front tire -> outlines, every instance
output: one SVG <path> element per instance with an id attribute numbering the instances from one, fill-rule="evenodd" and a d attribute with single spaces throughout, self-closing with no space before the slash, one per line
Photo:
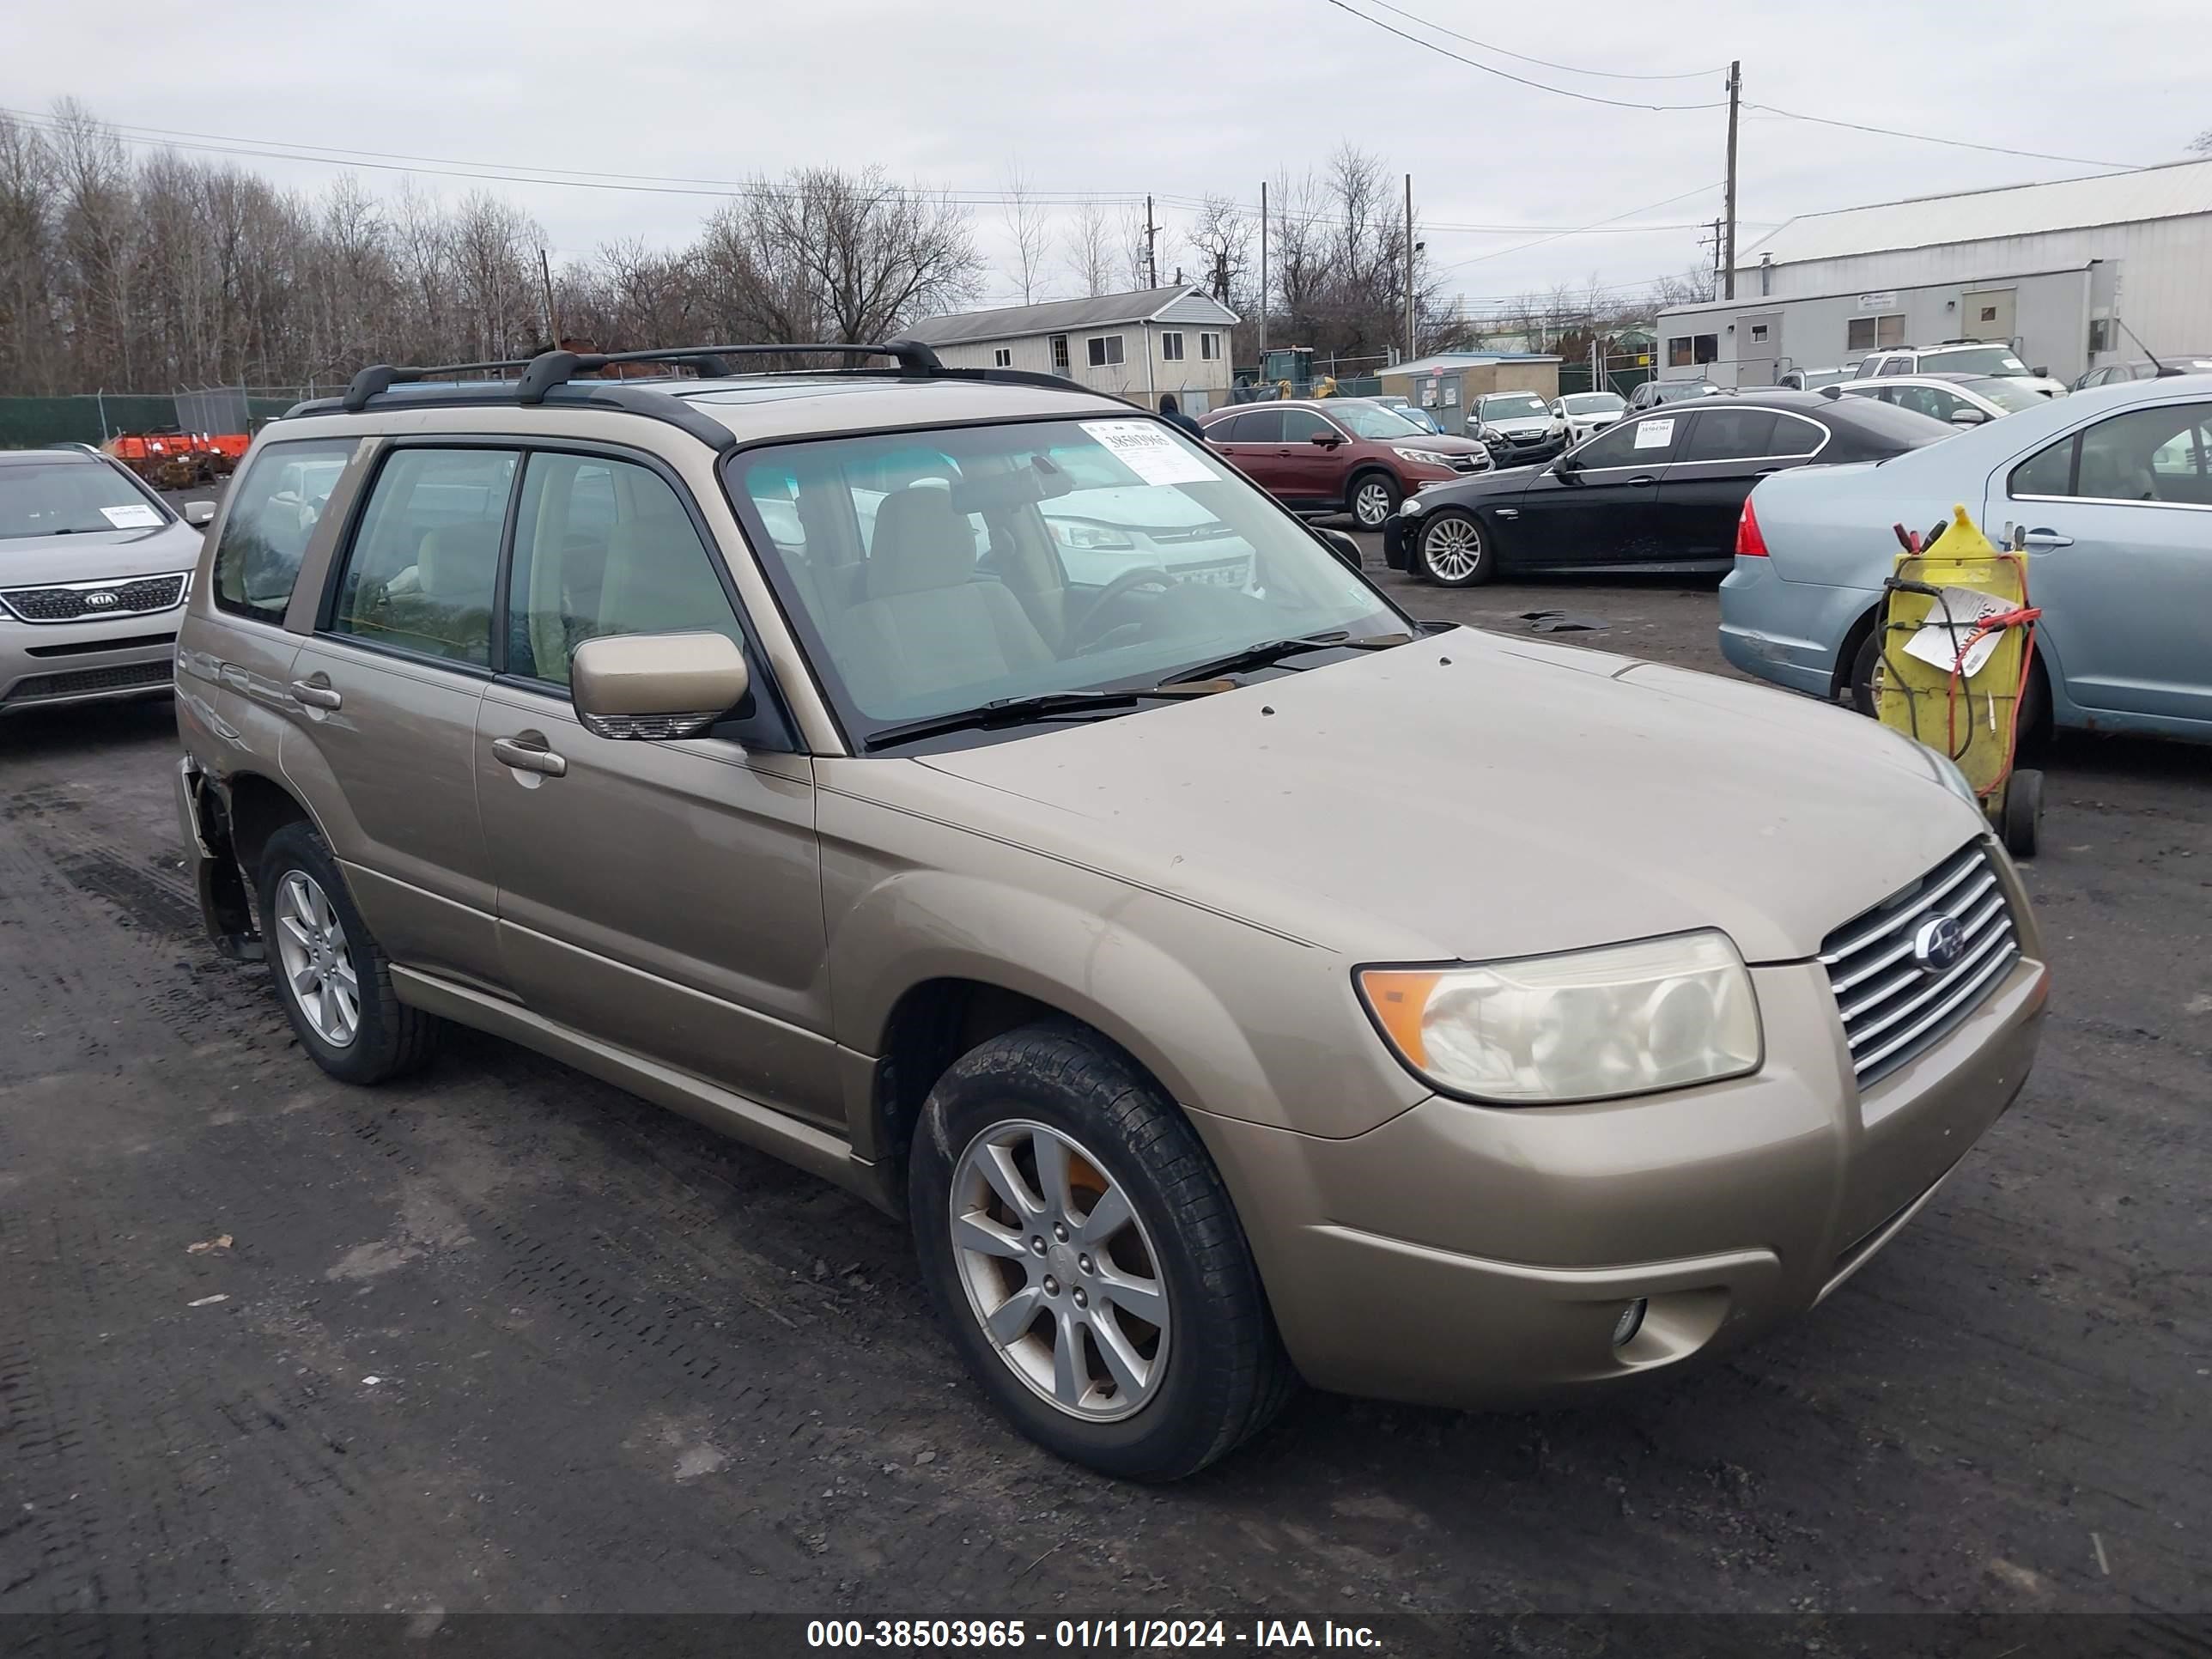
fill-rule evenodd
<path id="1" fill-rule="evenodd" d="M 1465 587 L 1486 583 L 1494 573 L 1496 556 L 1480 524 L 1473 515 L 1455 509 L 1440 513 L 1423 521 L 1414 547 L 1418 574 L 1429 580 L 1448 587 Z"/>
<path id="2" fill-rule="evenodd" d="M 1874 678 L 1880 659 L 1885 623 L 1879 616 L 1854 653 L 1848 688 L 1851 705 L 1857 714 L 1871 718 L 1878 717 Z"/>
<path id="3" fill-rule="evenodd" d="M 359 914 L 329 848 L 311 825 L 295 822 L 272 833 L 262 854 L 257 881 L 258 915 L 276 994 L 300 1042 L 327 1073 L 343 1081 L 369 1085 L 418 1068 L 431 1057 L 439 1028 L 435 1018 L 399 1002 L 392 987 L 389 963 Z"/>
<path id="4" fill-rule="evenodd" d="M 1371 471 L 1359 475 L 1352 483 L 1346 503 L 1347 511 L 1363 531 L 1379 531 L 1402 499 L 1403 492 L 1395 477 L 1386 473 Z"/>
<path id="5" fill-rule="evenodd" d="M 989 1040 L 956 1062 L 930 1091 L 908 1163 L 909 1204 L 923 1274 L 957 1348 L 984 1393 L 1028 1436 L 1059 1455 L 1121 1477 L 1158 1482 L 1184 1477 L 1231 1451 L 1273 1418 L 1294 1385 L 1243 1231 L 1219 1176 L 1185 1117 L 1126 1054 L 1071 1021 L 1053 1018 Z"/>

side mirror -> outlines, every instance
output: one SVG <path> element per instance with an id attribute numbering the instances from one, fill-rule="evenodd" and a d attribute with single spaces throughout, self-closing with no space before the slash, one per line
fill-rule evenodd
<path id="1" fill-rule="evenodd" d="M 1335 556 L 1355 572 L 1363 569 L 1363 555 L 1358 543 L 1347 532 L 1333 529 L 1319 529 L 1317 533 Z"/>
<path id="2" fill-rule="evenodd" d="M 182 515 L 185 525 L 195 527 L 204 527 L 213 520 L 216 511 L 216 502 L 204 501 L 185 502 Z"/>
<path id="3" fill-rule="evenodd" d="M 601 636 L 578 645 L 571 659 L 571 702 L 582 725 L 597 736 L 612 738 L 658 739 L 697 735 L 744 699 L 750 690 L 750 672 L 741 648 L 726 636 L 714 632 Z"/>
<path id="4" fill-rule="evenodd" d="M 2036 366 L 2032 372 L 2038 377 L 2049 378 L 2049 369 L 2047 365 L 2044 366 Z"/>
<path id="5" fill-rule="evenodd" d="M 1342 441 L 1340 435 L 1334 431 L 1315 434 L 1310 441 L 1313 445 L 1327 448 L 1333 448 L 1338 446 Z"/>
<path id="6" fill-rule="evenodd" d="M 1972 427 L 1985 422 L 1989 418 L 1985 411 L 1972 405 L 1965 405 L 1952 413 L 1948 418 L 1951 424 L 1961 427 Z"/>
<path id="7" fill-rule="evenodd" d="M 1576 482 L 1583 462 L 1573 453 L 1562 454 L 1552 465 L 1549 471 L 1565 483 Z"/>

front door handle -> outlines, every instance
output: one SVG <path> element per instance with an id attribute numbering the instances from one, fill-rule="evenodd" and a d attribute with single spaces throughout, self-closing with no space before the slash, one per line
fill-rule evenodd
<path id="1" fill-rule="evenodd" d="M 2051 549 L 2067 547 L 2073 544 L 2073 538 L 2047 529 L 2039 528 L 2027 531 L 2023 537 L 2024 545 L 2030 547 Z"/>
<path id="2" fill-rule="evenodd" d="M 319 672 L 311 678 L 293 680 L 289 688 L 294 699 L 304 706 L 333 711 L 342 706 L 342 695 L 330 684 L 326 676 Z"/>
<path id="3" fill-rule="evenodd" d="M 1650 475 L 1639 475 L 1625 481 L 1629 487 L 1650 487 L 1655 485 L 1656 481 L 1655 477 Z"/>
<path id="4" fill-rule="evenodd" d="M 543 738 L 495 738 L 490 745 L 494 756 L 503 764 L 514 770 L 556 778 L 566 775 L 566 759 L 546 748 Z"/>

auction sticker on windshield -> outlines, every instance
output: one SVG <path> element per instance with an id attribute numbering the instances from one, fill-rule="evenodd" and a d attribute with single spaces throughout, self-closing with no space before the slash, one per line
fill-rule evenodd
<path id="1" fill-rule="evenodd" d="M 156 527 L 161 523 L 160 516 L 150 506 L 142 504 L 102 507 L 101 513 L 115 528 Z"/>
<path id="2" fill-rule="evenodd" d="M 1673 418 L 1642 422 L 1637 428 L 1633 447 L 1638 449 L 1664 447 L 1671 442 L 1675 422 Z"/>
<path id="3" fill-rule="evenodd" d="M 1081 428 L 1111 453 L 1146 483 L 1164 484 L 1215 481 L 1218 476 L 1201 457 L 1172 441 L 1165 428 L 1145 420 L 1080 422 Z"/>

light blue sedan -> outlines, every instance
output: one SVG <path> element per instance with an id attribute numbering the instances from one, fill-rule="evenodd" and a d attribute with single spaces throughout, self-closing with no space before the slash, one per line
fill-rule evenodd
<path id="1" fill-rule="evenodd" d="M 1963 503 L 1994 542 L 2006 542 L 2014 526 L 2025 529 L 2030 600 L 2042 609 L 2027 716 L 2063 728 L 2136 732 L 2212 741 L 2212 374 L 2101 386 L 2051 402 L 1885 461 L 1797 469 L 1764 478 L 1750 495 L 1740 526 L 1734 568 L 1722 584 L 1720 641 L 1727 659 L 1746 672 L 1826 699 L 1847 696 L 1869 713 L 1881 587 L 1899 550 L 1890 526 L 1928 531 Z"/>

